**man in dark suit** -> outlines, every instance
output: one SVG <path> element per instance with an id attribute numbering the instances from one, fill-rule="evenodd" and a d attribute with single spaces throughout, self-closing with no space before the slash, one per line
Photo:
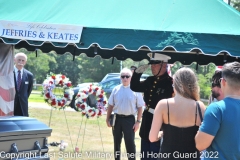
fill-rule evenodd
<path id="1" fill-rule="evenodd" d="M 29 116 L 28 111 L 28 99 L 31 93 L 33 86 L 33 74 L 24 68 L 25 63 L 26 65 L 27 60 L 27 56 L 23 53 L 17 53 L 15 56 L 14 60 L 15 64 L 14 69 L 14 73 L 15 87 L 16 93 L 14 103 L 14 116 Z"/>

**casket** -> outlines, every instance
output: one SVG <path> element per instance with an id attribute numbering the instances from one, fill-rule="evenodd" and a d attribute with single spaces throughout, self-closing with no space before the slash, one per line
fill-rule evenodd
<path id="1" fill-rule="evenodd" d="M 14 116 L 10 117 L 0 117 L 0 158 L 1 160 L 10 159 L 16 159 L 20 160 L 21 159 L 48 160 L 50 159 L 46 156 L 48 151 L 48 146 L 47 137 L 51 136 L 52 129 L 50 128 L 45 124 L 41 122 L 36 119 L 28 117 Z"/>

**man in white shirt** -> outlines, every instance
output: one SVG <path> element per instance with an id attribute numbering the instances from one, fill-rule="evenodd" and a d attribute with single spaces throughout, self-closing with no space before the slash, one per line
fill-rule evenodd
<path id="1" fill-rule="evenodd" d="M 124 137 L 128 159 L 132 159 L 135 160 L 136 158 L 136 149 L 134 140 L 135 138 L 135 133 L 139 128 L 139 126 L 141 122 L 142 112 L 142 107 L 145 105 L 142 94 L 137 92 L 133 92 L 130 88 L 130 84 L 132 73 L 130 69 L 124 68 L 120 73 L 121 77 L 121 82 L 123 83 L 119 85 L 114 88 L 109 98 L 108 103 L 108 107 L 106 121 L 108 127 L 111 127 L 110 122 L 110 116 L 113 111 L 116 115 L 116 118 L 114 127 L 112 127 L 112 129 L 114 140 L 114 152 L 115 158 L 116 160 L 120 160 L 121 154 L 120 152 L 121 148 L 121 142 L 123 135 Z M 135 116 L 137 113 L 137 118 L 135 121 Z"/>

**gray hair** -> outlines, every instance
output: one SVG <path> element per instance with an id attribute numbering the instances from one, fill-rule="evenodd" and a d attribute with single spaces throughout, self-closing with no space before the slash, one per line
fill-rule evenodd
<path id="1" fill-rule="evenodd" d="M 222 76 L 227 82 L 230 87 L 235 90 L 239 90 L 240 88 L 240 63 L 238 62 L 234 62 L 230 63 L 227 63 L 223 66 L 222 71 Z"/>
<path id="2" fill-rule="evenodd" d="M 123 68 L 120 73 L 121 76 L 123 74 L 121 73 L 126 73 L 130 75 L 131 77 L 132 75 L 132 71 L 131 70 L 127 68 Z"/>
<path id="3" fill-rule="evenodd" d="M 182 96 L 186 98 L 196 100 L 196 101 L 200 99 L 199 92 L 199 88 L 197 78 L 194 72 L 189 68 L 184 67 L 180 69 L 173 75 L 173 82 L 175 90 Z"/>
<path id="4" fill-rule="evenodd" d="M 14 58 L 17 58 L 19 56 L 24 56 L 26 59 L 27 62 L 27 55 L 25 53 L 21 52 L 20 52 L 16 54 L 15 54 Z"/>

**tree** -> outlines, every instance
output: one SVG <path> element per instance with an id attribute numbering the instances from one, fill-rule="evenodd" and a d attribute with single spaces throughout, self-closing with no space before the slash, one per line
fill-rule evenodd
<path id="1" fill-rule="evenodd" d="M 240 11 L 240 0 L 234 0 L 236 1 L 232 1 L 233 5 L 233 6 L 236 10 Z"/>
<path id="2" fill-rule="evenodd" d="M 81 83 L 88 82 L 100 82 L 105 75 L 109 73 L 120 73 L 120 61 L 116 59 L 103 59 L 99 56 L 92 58 L 87 57 L 84 53 L 79 56 L 76 56 L 73 62 L 73 56 L 69 53 L 62 55 L 58 55 L 52 52 L 46 54 L 41 52 L 39 49 L 37 52 L 37 58 L 36 56 L 36 52 L 29 52 L 23 49 L 14 51 L 17 52 L 23 52 L 28 55 L 28 59 L 27 63 L 25 67 L 34 74 L 38 84 L 41 84 L 48 74 L 51 72 L 58 74 L 62 73 L 68 77 L 74 86 Z M 198 70 L 196 70 L 196 62 L 195 62 L 186 67 L 192 68 L 194 70 L 198 77 L 200 89 L 200 94 L 201 98 L 208 98 L 211 92 L 211 78 L 215 70 L 216 66 L 211 63 L 206 66 L 198 66 Z M 137 67 L 143 65 L 148 64 L 148 60 L 143 60 L 139 62 L 134 62 L 132 59 L 128 59 L 122 62 L 123 68 L 125 67 L 129 68 L 133 65 Z M 172 76 L 180 67 L 184 66 L 179 62 L 175 62 L 173 66 L 172 65 L 171 70 Z M 150 66 L 144 73 L 147 74 L 152 75 Z"/>
<path id="3" fill-rule="evenodd" d="M 182 67 L 183 65 L 179 62 L 178 61 L 174 63 L 171 68 L 171 74 L 174 75 L 178 69 Z"/>
<path id="4" fill-rule="evenodd" d="M 211 93 L 211 78 L 214 72 L 215 72 L 216 66 L 212 63 L 211 63 L 207 65 L 201 66 L 199 65 L 196 71 L 196 62 L 194 62 L 188 66 L 184 66 L 191 68 L 196 74 L 198 78 L 198 81 L 200 89 L 200 97 L 205 99 L 209 99 L 208 98 Z M 172 75 L 174 75 L 174 74 L 179 68 L 183 66 L 180 62 L 175 62 L 173 66 L 171 68 Z"/>
<path id="5" fill-rule="evenodd" d="M 224 0 L 225 2 L 229 4 L 237 10 L 240 11 L 240 0 Z"/>
<path id="6" fill-rule="evenodd" d="M 79 81 L 80 73 L 79 60 L 77 57 L 73 62 L 73 58 L 72 54 L 68 53 L 66 53 L 62 55 L 51 55 L 56 57 L 57 67 L 55 68 L 50 68 L 50 72 L 52 72 L 56 74 L 63 74 L 71 81 L 73 85 L 77 85 Z"/>
<path id="7" fill-rule="evenodd" d="M 87 57 L 85 54 L 81 54 L 78 58 L 79 58 L 80 76 L 80 81 L 81 83 L 86 82 L 100 82 L 104 76 L 108 73 L 119 73 L 120 63 L 121 62 L 115 59 L 114 60 L 112 64 L 112 59 L 103 59 L 99 56 L 92 58 Z"/>
<path id="8" fill-rule="evenodd" d="M 131 59 L 125 59 L 127 60 L 123 61 L 123 69 L 125 67 L 130 69 L 131 66 L 135 66 L 138 67 L 142 65 L 148 64 L 149 63 L 148 60 L 144 59 L 144 60 L 138 62 L 134 61 Z M 146 74 L 152 75 L 151 68 L 150 67 L 143 73 Z"/>
<path id="9" fill-rule="evenodd" d="M 48 73 L 50 69 L 49 64 L 52 63 L 52 64 L 56 63 L 56 61 L 54 57 L 50 57 L 49 55 L 45 54 L 40 51 L 39 50 L 36 58 L 36 52 L 27 52 L 25 51 L 28 57 L 26 66 L 24 67 L 33 73 L 34 77 L 35 78 L 37 83 L 40 84 L 43 82 L 46 77 L 46 73 Z"/>

